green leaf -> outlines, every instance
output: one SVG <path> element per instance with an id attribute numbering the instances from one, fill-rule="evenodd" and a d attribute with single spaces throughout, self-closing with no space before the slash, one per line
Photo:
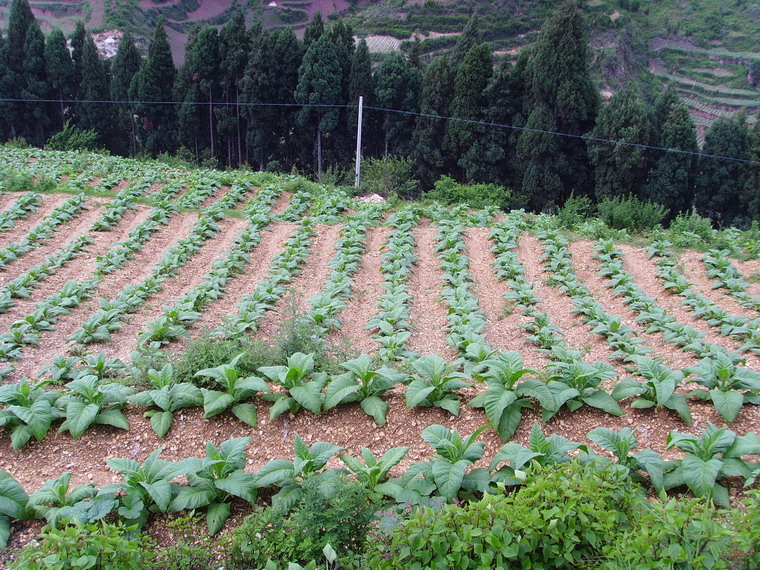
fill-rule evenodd
<path id="1" fill-rule="evenodd" d="M 203 389 L 204 407 L 204 418 L 208 419 L 221 413 L 228 409 L 235 401 L 233 397 L 229 393 L 213 390 Z"/>
<path id="2" fill-rule="evenodd" d="M 158 507 L 161 512 L 166 512 L 169 506 L 172 496 L 171 483 L 165 479 L 160 479 L 152 483 L 140 482 L 140 485 L 146 490 L 148 494 Z"/>
<path id="3" fill-rule="evenodd" d="M 387 402 L 376 396 L 371 396 L 366 398 L 359 403 L 364 412 L 374 418 L 379 426 L 384 426 L 386 423 L 386 416 L 389 406 Z"/>
<path id="4" fill-rule="evenodd" d="M 460 402 L 455 396 L 447 395 L 442 398 L 433 402 L 434 406 L 440 407 L 455 416 L 459 416 L 460 406 Z"/>
<path id="5" fill-rule="evenodd" d="M 348 396 L 360 390 L 360 386 L 350 374 L 342 374 L 334 377 L 328 386 L 326 391 L 324 409 L 330 409 L 344 402 Z"/>
<path id="6" fill-rule="evenodd" d="M 300 386 L 296 386 L 290 389 L 290 393 L 294 400 L 300 404 L 304 408 L 315 414 L 320 414 L 322 402 L 321 387 L 317 382 L 308 382 Z"/>
<path id="7" fill-rule="evenodd" d="M 216 497 L 214 491 L 194 486 L 181 486 L 177 495 L 170 503 L 168 509 L 171 512 L 201 508 L 210 504 Z"/>
<path id="8" fill-rule="evenodd" d="M 172 412 L 164 411 L 154 413 L 151 417 L 150 421 L 152 428 L 159 438 L 163 438 L 171 427 L 173 420 L 173 416 Z"/>
<path id="9" fill-rule="evenodd" d="M 435 387 L 431 386 L 428 382 L 420 379 L 414 379 L 408 386 L 406 392 L 406 403 L 408 410 L 419 405 L 424 402 L 431 393 L 435 391 Z"/>
<path id="10" fill-rule="evenodd" d="M 691 491 L 697 496 L 703 496 L 712 491 L 721 469 L 722 463 L 719 459 L 715 458 L 705 461 L 694 455 L 688 454 L 683 457 L 681 466 L 683 471 L 683 477 L 684 481 Z"/>
<path id="11" fill-rule="evenodd" d="M 591 406 L 601 409 L 610 414 L 616 416 L 623 416 L 623 411 L 620 407 L 615 399 L 609 394 L 601 390 L 597 390 L 590 395 L 581 398 L 582 401 Z"/>
<path id="12" fill-rule="evenodd" d="M 488 387 L 485 397 L 484 406 L 486 414 L 493 426 L 498 426 L 501 420 L 502 415 L 505 409 L 513 403 L 516 399 L 515 393 L 501 384 L 491 383 Z"/>
<path id="13" fill-rule="evenodd" d="M 711 399 L 717 411 L 728 423 L 732 423 L 738 416 L 741 411 L 744 399 L 742 393 L 731 391 L 724 392 L 717 389 L 710 390 L 710 391 Z"/>
<path id="14" fill-rule="evenodd" d="M 522 406 L 518 403 L 517 403 L 510 406 L 505 410 L 500 419 L 498 424 L 494 426 L 500 437 L 503 443 L 509 441 L 517 430 L 519 426 L 522 416 Z"/>
<path id="15" fill-rule="evenodd" d="M 466 469 L 472 462 L 462 459 L 453 464 L 443 460 L 432 461 L 432 469 L 433 477 L 439 492 L 443 496 L 447 498 L 454 498 L 458 493 L 462 483 Z"/>
<path id="16" fill-rule="evenodd" d="M 112 407 L 106 410 L 101 410 L 95 418 L 95 423 L 103 425 L 110 425 L 122 429 L 128 430 L 129 426 L 128 422 L 122 411 L 120 409 Z"/>
<path id="17" fill-rule="evenodd" d="M 7 545 L 8 541 L 10 537 L 10 522 L 9 518 L 4 515 L 0 514 L 0 551 L 5 549 Z"/>
<path id="18" fill-rule="evenodd" d="M 73 438 L 75 439 L 82 435 L 87 428 L 91 426 L 99 411 L 99 406 L 96 404 L 88 404 L 78 401 L 72 401 L 66 407 L 66 424 Z"/>
<path id="19" fill-rule="evenodd" d="M 255 406 L 250 403 L 242 403 L 233 407 L 231 411 L 236 417 L 251 427 L 256 427 L 257 423 L 257 412 Z"/>
<path id="20" fill-rule="evenodd" d="M 217 488 L 229 494 L 243 499 L 252 504 L 256 501 L 256 486 L 255 488 L 256 475 L 246 472 L 239 468 L 223 479 L 220 479 L 215 482 Z"/>
<path id="21" fill-rule="evenodd" d="M 6 471 L 0 469 L 0 515 L 5 515 L 15 519 L 25 519 L 27 515 L 26 508 L 29 498 L 21 485 Z"/>
<path id="22" fill-rule="evenodd" d="M 256 487 L 266 487 L 272 485 L 282 486 L 282 484 L 293 479 L 294 475 L 294 468 L 292 462 L 284 459 L 275 459 L 268 462 L 264 465 L 258 473 L 256 479 Z"/>
<path id="23" fill-rule="evenodd" d="M 208 507 L 206 519 L 207 527 L 210 535 L 213 535 L 219 532 L 230 515 L 231 508 L 229 503 L 213 503 Z"/>

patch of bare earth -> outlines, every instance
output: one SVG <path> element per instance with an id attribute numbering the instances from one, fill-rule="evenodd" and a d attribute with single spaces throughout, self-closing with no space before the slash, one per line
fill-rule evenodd
<path id="1" fill-rule="evenodd" d="M 26 348 L 24 359 L 19 362 L 13 375 L 15 379 L 25 376 L 33 377 L 39 374 L 42 367 L 50 363 L 56 355 L 65 355 L 74 344 L 69 338 L 98 308 L 98 298 L 102 297 L 111 300 L 127 285 L 140 283 L 152 273 L 154 265 L 166 249 L 176 244 L 179 240 L 187 237 L 197 218 L 195 214 L 177 214 L 172 219 L 169 225 L 162 228 L 146 243 L 142 251 L 138 252 L 123 268 L 110 274 L 100 283 L 91 299 L 87 300 L 69 314 L 61 317 L 55 330 L 41 336 L 39 347 Z M 94 344 L 89 346 L 90 350 L 97 352 L 103 349 L 102 345 Z"/>
<path id="2" fill-rule="evenodd" d="M 679 254 L 679 269 L 682 268 L 683 274 L 687 280 L 693 284 L 692 289 L 702 295 L 708 298 L 719 307 L 730 314 L 743 316 L 751 319 L 757 317 L 757 312 L 748 307 L 744 307 L 732 296 L 712 287 L 713 280 L 707 276 L 706 268 L 702 260 L 703 254 L 696 251 L 688 251 Z"/>
<path id="3" fill-rule="evenodd" d="M 732 261 L 745 280 L 749 281 L 749 286 L 746 291 L 751 295 L 760 296 L 760 259 L 756 259 L 744 261 L 733 259 Z"/>
<path id="4" fill-rule="evenodd" d="M 661 357 L 668 366 L 679 369 L 697 364 L 698 360 L 689 353 L 684 352 L 674 345 L 666 343 L 661 335 L 648 333 L 635 321 L 637 313 L 627 308 L 622 302 L 622 297 L 613 297 L 610 290 L 607 286 L 608 280 L 599 275 L 600 262 L 592 258 L 594 243 L 587 240 L 579 240 L 570 244 L 569 249 L 573 257 L 574 265 L 577 277 L 589 288 L 594 299 L 611 315 L 617 315 L 621 317 L 621 322 L 635 331 L 644 341 L 646 345 L 654 350 L 654 355 Z"/>
<path id="5" fill-rule="evenodd" d="M 330 271 L 327 266 L 335 253 L 335 247 L 342 225 L 315 225 L 316 235 L 310 248 L 310 254 L 304 265 L 302 273 L 291 282 L 291 290 L 282 297 L 276 304 L 274 310 L 267 313 L 261 320 L 261 325 L 255 334 L 255 338 L 268 341 L 278 337 L 284 322 L 297 314 L 304 314 L 309 308 L 308 299 L 320 292 L 327 279 Z"/>
<path id="6" fill-rule="evenodd" d="M 376 304 L 383 292 L 384 279 L 381 270 L 383 249 L 392 229 L 387 227 L 373 227 L 368 229 L 366 236 L 366 251 L 362 257 L 360 266 L 351 289 L 351 296 L 346 305 L 339 315 L 342 322 L 342 328 L 329 336 L 329 340 L 336 342 L 349 342 L 354 349 L 371 355 L 379 348 L 379 344 L 372 338 L 372 334 L 365 329 L 366 324 L 378 311 Z"/>
<path id="7" fill-rule="evenodd" d="M 281 251 L 289 236 L 296 228 L 296 223 L 277 223 L 269 226 L 267 230 L 263 231 L 259 245 L 250 253 L 251 259 L 244 273 L 236 276 L 229 282 L 223 297 L 211 304 L 207 309 L 202 312 L 202 318 L 191 329 L 192 336 L 196 337 L 203 331 L 211 329 L 221 324 L 224 317 L 235 315 L 238 311 L 236 304 L 240 302 L 243 296 L 253 293 L 258 283 L 266 274 L 275 255 Z"/>
<path id="8" fill-rule="evenodd" d="M 145 207 L 138 207 L 138 209 L 128 211 L 119 223 L 107 232 L 89 232 L 94 242 L 87 247 L 87 251 L 83 252 L 53 274 L 44 279 L 39 285 L 33 289 L 29 299 L 18 299 L 16 305 L 10 308 L 8 312 L 0 316 L 0 331 L 4 331 L 16 320 L 28 314 L 34 310 L 34 303 L 43 299 L 54 293 L 60 291 L 63 285 L 70 280 L 81 280 L 93 277 L 96 269 L 95 264 L 98 257 L 103 255 L 116 243 L 124 239 L 133 228 L 147 219 L 150 214 L 150 209 Z M 71 237 L 75 239 L 80 234 L 76 234 Z"/>
<path id="9" fill-rule="evenodd" d="M 446 343 L 447 308 L 440 296 L 444 284 L 442 271 L 435 253 L 435 236 L 438 228 L 430 225 L 420 225 L 413 229 L 416 245 L 415 253 L 418 259 L 410 280 L 410 290 L 412 297 L 409 309 L 413 333 L 406 343 L 407 349 L 426 355 L 435 353 L 448 360 L 454 360 L 457 356 L 456 351 Z"/>
<path id="10" fill-rule="evenodd" d="M 0 211 L 4 211 L 10 208 L 19 198 L 28 193 L 26 192 L 0 192 Z"/>
<path id="11" fill-rule="evenodd" d="M 41 195 L 42 203 L 28 218 L 17 220 L 13 228 L 6 232 L 0 234 L 0 248 L 5 248 L 10 244 L 26 236 L 29 231 L 40 223 L 58 207 L 71 197 L 70 195 L 60 194 L 55 194 L 49 195 Z"/>
<path id="12" fill-rule="evenodd" d="M 538 367 L 545 365 L 548 361 L 545 355 L 535 350 L 535 347 L 526 340 L 526 331 L 520 327 L 527 321 L 513 305 L 506 302 L 503 297 L 509 290 L 508 284 L 497 279 L 493 270 L 494 256 L 490 249 L 492 245 L 488 237 L 489 230 L 485 228 L 468 228 L 465 238 L 466 252 L 470 259 L 470 273 L 473 280 L 472 291 L 477 297 L 480 307 L 486 314 L 485 339 L 493 348 L 506 351 L 520 351 L 527 366 Z"/>
<path id="13" fill-rule="evenodd" d="M 542 252 L 542 246 L 537 238 L 527 233 L 522 233 L 519 239 L 517 254 L 525 269 L 525 277 L 533 286 L 535 294 L 539 297 L 540 301 L 538 306 L 539 310 L 548 314 L 555 325 L 559 328 L 568 347 L 575 350 L 583 350 L 586 354 L 586 360 L 590 362 L 597 361 L 607 362 L 613 352 L 602 336 L 592 334 L 586 324 L 582 322 L 580 318 L 572 312 L 574 305 L 572 299 L 557 288 L 547 284 L 545 280 L 548 275 L 544 270 L 545 266 L 541 258 Z M 616 362 L 609 362 L 614 366 L 619 367 Z"/>
<path id="14" fill-rule="evenodd" d="M 649 296 L 656 300 L 658 305 L 670 313 L 679 323 L 690 326 L 705 334 L 704 340 L 722 347 L 731 352 L 738 350 L 741 346 L 742 342 L 728 337 L 722 336 L 712 328 L 703 320 L 698 318 L 681 304 L 681 297 L 663 290 L 660 282 L 656 276 L 656 266 L 654 262 L 647 258 L 646 251 L 640 248 L 620 244 L 616 246 L 624 253 L 624 267 L 634 278 L 637 285 Z M 760 363 L 760 357 L 751 353 L 746 353 L 747 364 L 756 368 Z"/>
<path id="15" fill-rule="evenodd" d="M 239 218 L 228 218 L 219 222 L 220 232 L 211 240 L 206 241 L 200 251 L 193 256 L 186 266 L 181 269 L 179 273 L 165 282 L 163 290 L 154 296 L 134 314 L 130 315 L 120 331 L 112 334 L 112 341 L 105 346 L 107 356 L 128 360 L 130 353 L 136 348 L 138 334 L 143 331 L 146 322 L 153 320 L 164 314 L 163 306 L 170 304 L 195 288 L 203 281 L 203 276 L 211 269 L 213 262 L 226 256 L 239 232 L 247 227 L 247 220 Z"/>
<path id="16" fill-rule="evenodd" d="M 282 192 L 278 197 L 274 205 L 272 206 L 271 213 L 273 215 L 281 214 L 288 206 L 292 197 L 292 194 L 288 192 Z"/>

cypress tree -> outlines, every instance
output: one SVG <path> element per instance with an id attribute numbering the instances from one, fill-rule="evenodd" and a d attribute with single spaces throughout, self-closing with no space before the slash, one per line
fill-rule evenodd
<path id="1" fill-rule="evenodd" d="M 291 28 L 282 28 L 271 32 L 262 32 L 253 41 L 250 56 L 243 80 L 242 100 L 248 103 L 295 103 L 294 94 L 297 88 L 301 61 L 301 48 Z M 248 122 L 247 146 L 259 168 L 263 170 L 270 161 L 277 161 L 288 166 L 293 163 L 294 145 L 290 143 L 295 127 L 296 108 L 281 106 L 252 106 L 244 106 L 243 113 Z"/>
<path id="2" fill-rule="evenodd" d="M 45 47 L 45 57 L 46 71 L 51 93 L 59 100 L 58 116 L 61 127 L 65 125 L 66 120 L 65 107 L 63 101 L 74 97 L 76 88 L 73 65 L 64 34 L 60 29 L 56 28 L 49 34 Z"/>
<path id="3" fill-rule="evenodd" d="M 662 146 L 660 139 L 662 135 L 662 129 L 669 117 L 673 106 L 681 100 L 677 93 L 673 84 L 668 84 L 665 90 L 661 91 L 657 96 L 654 103 L 652 123 L 653 123 L 653 145 Z"/>
<path id="4" fill-rule="evenodd" d="M 529 76 L 530 96 L 527 102 L 529 113 L 527 126 L 534 128 L 538 125 L 554 124 L 558 132 L 574 135 L 583 135 L 593 128 L 599 104 L 599 95 L 589 73 L 589 57 L 585 24 L 576 0 L 567 0 L 546 23 L 534 48 L 527 72 Z M 520 138 L 521 156 L 526 162 L 525 169 L 534 172 L 539 168 L 550 168 L 552 172 L 544 176 L 555 183 L 548 193 L 531 182 L 542 177 L 531 175 L 523 179 L 523 192 L 527 194 L 535 207 L 541 207 L 547 198 L 561 203 L 572 191 L 588 192 L 592 184 L 584 140 L 566 137 L 556 144 L 540 140 L 547 135 L 536 136 L 537 133 L 524 132 Z M 545 149 L 554 145 L 558 151 L 551 160 L 545 154 Z"/>
<path id="5" fill-rule="evenodd" d="M 321 12 L 318 11 L 313 14 L 311 22 L 306 27 L 304 31 L 303 42 L 304 51 L 306 50 L 324 34 L 324 23 L 322 19 Z"/>
<path id="6" fill-rule="evenodd" d="M 48 99 L 50 95 L 44 55 L 45 51 L 45 40 L 37 22 L 33 20 L 27 31 L 24 46 L 24 53 L 22 69 L 23 87 L 20 98 L 27 99 Z M 49 133 L 51 110 L 51 105 L 46 102 L 28 102 L 23 104 L 24 111 L 23 120 L 23 133 L 28 142 L 40 146 L 45 140 Z"/>
<path id="7" fill-rule="evenodd" d="M 112 140 L 113 116 L 113 107 L 107 103 L 94 103 L 90 101 L 110 101 L 110 83 L 107 71 L 107 63 L 101 60 L 94 42 L 92 36 L 88 34 L 83 47 L 81 62 L 82 79 L 79 88 L 79 97 L 80 101 L 76 106 L 76 123 L 80 128 L 93 130 L 98 133 L 100 142 L 109 145 Z"/>
<path id="8" fill-rule="evenodd" d="M 478 29 L 478 16 L 473 13 L 470 17 L 462 32 L 458 37 L 455 46 L 452 51 L 450 58 L 450 67 L 455 72 L 464 60 L 466 55 L 470 49 L 477 45 L 480 41 L 480 35 Z"/>
<path id="9" fill-rule="evenodd" d="M 310 45 L 305 54 L 299 70 L 299 77 L 296 93 L 296 102 L 306 105 L 297 114 L 298 124 L 315 134 L 315 152 L 317 173 L 320 177 L 323 170 L 323 139 L 331 134 L 337 127 L 340 114 L 337 108 L 328 106 L 341 103 L 341 83 L 334 78 L 341 77 L 342 71 L 341 62 L 337 47 L 328 35 L 323 34 Z"/>
<path id="10" fill-rule="evenodd" d="M 216 28 L 210 27 L 204 27 L 200 32 L 189 51 L 186 65 L 189 71 L 191 82 L 198 87 L 190 91 L 198 94 L 208 104 L 205 109 L 198 107 L 206 117 L 207 133 L 206 141 L 212 158 L 216 157 L 216 150 L 214 128 L 213 102 L 218 93 L 218 66 L 219 38 Z"/>
<path id="11" fill-rule="evenodd" d="M 587 142 L 589 158 L 594 169 L 595 195 L 598 201 L 611 197 L 632 194 L 638 195 L 646 180 L 650 167 L 650 151 L 643 147 L 590 140 Z M 632 89 L 628 89 L 613 96 L 609 104 L 603 107 L 598 115 L 596 125 L 590 133 L 590 137 L 644 145 L 651 145 L 652 126 L 648 108 Z"/>
<path id="12" fill-rule="evenodd" d="M 8 36 L 7 40 L 8 50 L 8 62 L 11 69 L 21 75 L 23 68 L 23 62 L 26 52 L 25 46 L 27 41 L 27 34 L 32 24 L 37 24 L 27 0 L 12 0 L 8 18 Z"/>
<path id="13" fill-rule="evenodd" d="M 146 143 L 146 150 L 153 154 L 171 150 L 173 146 L 173 134 L 176 112 L 173 105 L 156 103 L 153 102 L 171 101 L 173 97 L 173 90 L 176 73 L 166 32 L 164 28 L 163 17 L 159 17 L 156 29 L 148 49 L 148 56 L 144 67 L 138 76 L 137 94 L 140 102 L 137 109 L 147 136 Z"/>
<path id="14" fill-rule="evenodd" d="M 654 166 L 650 173 L 648 182 L 644 187 L 641 195 L 642 199 L 658 203 L 668 207 L 673 218 L 679 211 L 689 210 L 693 202 L 696 156 L 688 153 L 695 153 L 699 151 L 695 128 L 686 106 L 682 101 L 676 100 L 671 106 L 669 114 L 660 129 L 659 146 L 669 149 L 688 151 L 685 153 L 678 153 L 663 151 L 654 151 L 656 156 Z"/>
<path id="15" fill-rule="evenodd" d="M 471 47 L 457 70 L 454 85 L 454 96 L 449 108 L 449 116 L 456 118 L 477 121 L 483 120 L 487 104 L 487 98 L 485 91 L 493 75 L 492 53 L 487 43 Z M 443 147 L 451 156 L 451 160 L 457 164 L 461 169 L 457 177 L 461 183 L 465 181 L 467 167 L 473 168 L 473 162 L 480 158 L 470 155 L 465 157 L 475 144 L 484 137 L 486 130 L 481 126 L 454 120 L 448 122 Z"/>
<path id="16" fill-rule="evenodd" d="M 10 80 L 11 73 L 9 68 L 8 59 L 8 44 L 0 31 L 0 99 L 9 98 L 13 96 Z M 11 119 L 13 116 L 12 107 L 13 103 L 0 102 L 0 113 L 7 119 L 0 122 L 0 141 L 6 141 L 11 137 L 12 129 Z"/>
<path id="17" fill-rule="evenodd" d="M 705 156 L 698 158 L 698 170 L 695 187 L 695 204 L 698 210 L 723 225 L 730 225 L 744 216 L 741 199 L 746 181 L 746 165 L 740 162 Z M 726 157 L 744 160 L 749 159 L 749 135 L 745 116 L 736 116 L 730 120 L 720 118 L 712 124 L 706 135 L 702 152 L 706 155 Z"/>
<path id="18" fill-rule="evenodd" d="M 349 75 L 349 88 L 348 101 L 349 105 L 358 104 L 359 96 L 363 97 L 364 106 L 374 106 L 374 79 L 372 73 L 372 65 L 366 40 L 361 39 L 353 54 L 351 68 Z M 365 110 L 363 116 L 363 134 L 362 138 L 363 148 L 371 150 L 375 148 L 374 142 L 378 137 L 372 135 L 377 132 L 375 114 Z M 358 109 L 350 109 L 348 113 L 348 132 L 353 133 L 357 132 L 358 122 Z"/>
<path id="19" fill-rule="evenodd" d="M 71 37 L 71 54 L 73 65 L 74 81 L 77 89 L 81 82 L 83 70 L 82 69 L 82 59 L 87 33 L 84 26 L 84 24 L 81 20 L 76 23 L 75 29 Z"/>
<path id="20" fill-rule="evenodd" d="M 141 66 L 142 58 L 134 43 L 131 33 L 127 30 L 121 38 L 117 52 L 112 63 L 112 74 L 110 94 L 112 101 L 130 101 L 130 88 Z M 122 154 L 128 152 L 134 155 L 137 151 L 136 126 L 133 118 L 134 106 L 126 103 L 115 104 L 115 146 L 118 153 Z"/>
<path id="21" fill-rule="evenodd" d="M 551 110 L 539 102 L 528 117 L 525 131 L 520 135 L 517 146 L 517 159 L 523 161 L 522 176 L 522 192 L 526 197 L 532 209 L 541 210 L 550 205 L 558 205 L 567 197 L 561 177 L 570 166 L 568 155 L 560 150 L 560 145 L 565 143 L 565 140 L 542 131 L 557 132 L 557 124 Z"/>
<path id="22" fill-rule="evenodd" d="M 419 69 L 412 66 L 401 52 L 394 52 L 391 56 L 385 59 L 377 68 L 375 72 L 375 92 L 374 97 L 378 106 L 385 108 L 413 113 L 418 111 L 419 99 L 422 81 L 422 75 Z M 385 112 L 383 117 L 384 155 L 395 154 L 405 156 L 410 152 L 412 134 L 414 129 L 414 115 L 403 113 Z"/>
<path id="23" fill-rule="evenodd" d="M 414 177 L 419 180 L 421 188 L 425 191 L 431 189 L 440 176 L 449 170 L 449 160 L 442 148 L 443 142 L 446 132 L 446 123 L 444 119 L 424 115 L 434 115 L 442 117 L 446 115 L 453 96 L 453 87 L 451 79 L 451 72 L 446 58 L 439 56 L 434 59 L 426 69 L 421 90 L 420 111 L 423 115 L 418 117 L 416 123 L 413 135 L 411 157 L 414 162 Z"/>
<path id="24" fill-rule="evenodd" d="M 750 159 L 756 164 L 751 164 L 747 165 L 747 171 L 744 195 L 746 204 L 747 215 L 750 222 L 760 222 L 760 121 L 756 121 L 750 137 Z"/>
<path id="25" fill-rule="evenodd" d="M 219 41 L 220 75 L 220 82 L 223 98 L 227 105 L 217 108 L 218 132 L 226 147 L 227 163 L 234 166 L 244 161 L 244 133 L 248 130 L 241 112 L 241 107 L 237 104 L 240 100 L 243 79 L 248 59 L 251 38 L 245 28 L 245 14 L 241 11 L 237 11 L 231 21 L 221 29 Z"/>

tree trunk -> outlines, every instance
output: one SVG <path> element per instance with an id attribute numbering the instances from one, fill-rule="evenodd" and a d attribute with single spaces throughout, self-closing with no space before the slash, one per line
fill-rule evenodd
<path id="1" fill-rule="evenodd" d="M 317 155 L 318 177 L 322 177 L 322 135 L 321 130 L 317 129 Z"/>

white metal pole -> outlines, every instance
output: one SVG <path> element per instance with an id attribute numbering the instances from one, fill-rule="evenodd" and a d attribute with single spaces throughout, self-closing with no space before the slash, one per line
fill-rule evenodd
<path id="1" fill-rule="evenodd" d="M 363 112 L 363 96 L 359 96 L 359 101 L 358 114 L 357 137 L 356 159 L 355 174 L 355 187 L 359 189 L 360 183 L 361 157 L 362 124 Z"/>

